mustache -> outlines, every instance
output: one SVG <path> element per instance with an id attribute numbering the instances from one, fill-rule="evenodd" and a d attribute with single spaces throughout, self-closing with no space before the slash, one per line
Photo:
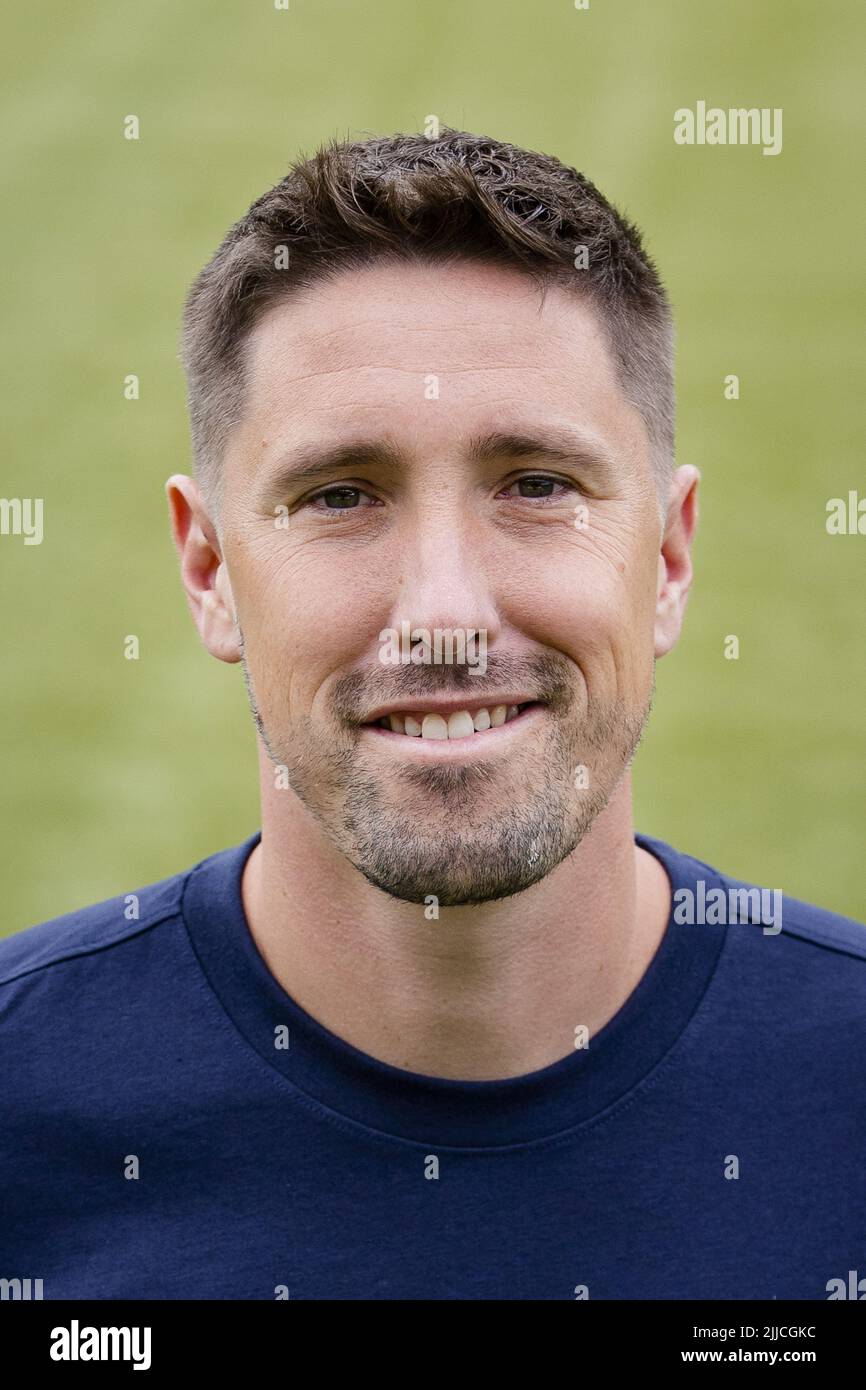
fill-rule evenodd
<path id="1" fill-rule="evenodd" d="M 422 705 L 426 696 L 458 696 L 469 692 L 474 703 L 483 703 L 486 694 L 509 688 L 531 691 L 535 699 L 549 705 L 554 712 L 564 712 L 574 699 L 576 680 L 574 664 L 561 654 L 552 652 L 517 657 L 506 653 L 494 654 L 488 651 L 485 676 L 488 682 L 486 688 L 468 665 L 433 664 L 414 667 L 398 665 L 384 674 L 380 667 L 348 673 L 335 681 L 330 700 L 332 710 L 338 720 L 350 724 L 363 722 L 367 711 L 380 705 L 397 702 Z"/>

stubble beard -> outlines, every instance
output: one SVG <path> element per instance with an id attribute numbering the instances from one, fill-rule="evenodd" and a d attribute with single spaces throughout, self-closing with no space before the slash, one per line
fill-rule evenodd
<path id="1" fill-rule="evenodd" d="M 360 747 L 360 730 L 346 726 L 345 713 L 356 704 L 360 684 L 350 677 L 334 700 L 334 729 L 313 735 L 311 726 L 289 738 L 266 728 L 256 705 L 246 660 L 241 656 L 253 717 L 269 759 L 286 772 L 286 781 L 340 851 L 368 882 L 395 899 L 415 903 L 435 902 L 440 907 L 480 904 L 521 893 L 547 876 L 577 847 L 619 786 L 636 752 L 650 713 L 653 690 L 637 708 L 615 699 L 601 704 L 579 698 L 580 690 L 564 676 L 558 658 L 542 658 L 532 666 L 548 675 L 543 721 L 510 761 L 500 757 L 470 765 L 428 767 L 373 764 Z"/>

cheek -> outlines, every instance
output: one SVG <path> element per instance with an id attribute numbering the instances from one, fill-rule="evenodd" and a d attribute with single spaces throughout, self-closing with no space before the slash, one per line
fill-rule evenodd
<path id="1" fill-rule="evenodd" d="M 597 530 L 593 536 L 577 535 L 560 553 L 534 557 L 533 564 L 514 565 L 502 583 L 503 613 L 509 624 L 539 644 L 561 651 L 579 666 L 590 687 L 643 686 L 652 673 L 656 570 L 654 557 L 645 546 L 624 543 L 621 532 L 612 537 Z"/>
<path id="2" fill-rule="evenodd" d="M 291 705 L 306 710 L 328 677 L 377 653 L 378 636 L 388 611 L 388 594 L 394 589 L 380 555 L 374 564 L 370 555 L 325 543 L 290 549 L 270 544 L 248 548 L 232 559 L 232 583 L 248 661 L 260 702 L 269 702 L 272 695 L 284 708 L 287 691 Z"/>

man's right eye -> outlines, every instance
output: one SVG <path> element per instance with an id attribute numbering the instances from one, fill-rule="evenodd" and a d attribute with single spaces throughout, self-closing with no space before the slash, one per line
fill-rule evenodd
<path id="1" fill-rule="evenodd" d="M 349 485 L 340 485 L 325 489 L 308 499 L 308 504 L 321 511 L 332 512 L 357 509 L 360 504 L 360 499 L 365 496 L 370 497 L 361 488 Z"/>

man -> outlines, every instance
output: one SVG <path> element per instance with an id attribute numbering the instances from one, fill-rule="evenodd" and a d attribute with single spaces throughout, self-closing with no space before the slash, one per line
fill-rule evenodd
<path id="1" fill-rule="evenodd" d="M 672 331 L 667 296 L 636 232 L 585 178 L 551 158 L 447 128 L 435 141 L 413 136 L 331 145 L 297 166 L 234 226 L 189 293 L 183 339 L 197 477 L 171 476 L 166 488 L 188 605 L 208 652 L 243 668 L 259 738 L 262 832 L 177 876 L 18 934 L 0 949 L 5 1069 L 3 1273 L 43 1278 L 44 1297 L 281 1299 L 825 1299 L 864 1262 L 864 1035 L 866 934 L 859 924 L 730 877 L 632 829 L 629 768 L 650 708 L 655 661 L 676 643 L 690 586 L 698 471 L 673 465 Z"/>

